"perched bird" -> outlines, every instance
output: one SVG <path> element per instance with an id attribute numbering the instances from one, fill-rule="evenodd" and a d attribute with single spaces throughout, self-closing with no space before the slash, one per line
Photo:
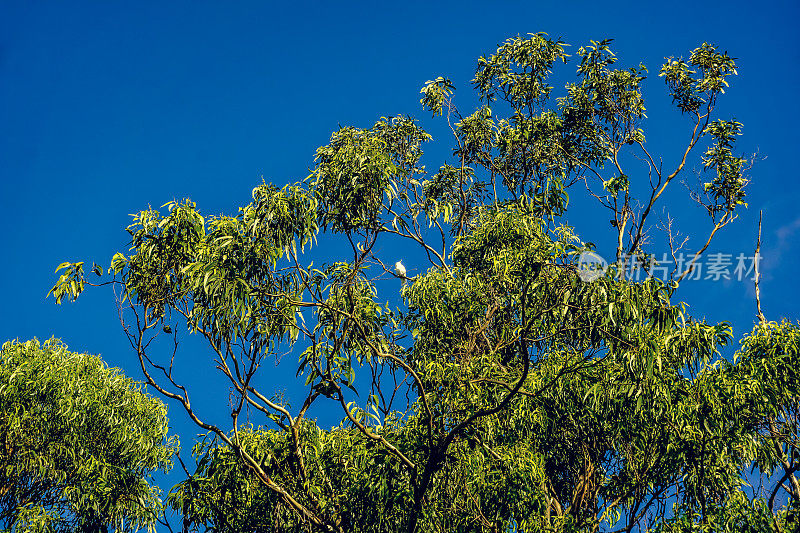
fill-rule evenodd
<path id="1" fill-rule="evenodd" d="M 395 273 L 400 277 L 404 279 L 406 278 L 406 274 L 407 272 L 405 266 L 403 265 L 401 261 L 397 261 L 395 265 Z"/>

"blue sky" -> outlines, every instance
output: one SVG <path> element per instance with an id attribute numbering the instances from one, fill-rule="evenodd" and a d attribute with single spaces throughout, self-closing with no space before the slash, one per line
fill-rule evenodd
<path id="1" fill-rule="evenodd" d="M 562 37 L 576 49 L 590 39 L 615 38 L 613 47 L 625 67 L 644 62 L 652 74 L 646 84 L 648 141 L 668 162 L 686 129 L 673 110 L 657 72 L 665 56 L 686 54 L 704 41 L 714 42 L 738 59 L 739 74 L 720 106 L 720 116 L 736 118 L 745 125 L 740 150 L 759 153 L 749 192 L 749 209 L 716 240 L 710 251 L 752 254 L 759 209 L 764 209 L 764 278 L 762 296 L 767 317 L 796 319 L 800 284 L 796 275 L 800 241 L 799 182 L 796 167 L 800 53 L 796 23 L 800 18 L 800 3 L 698 2 L 647 3 L 571 2 L 404 3 L 390 7 L 381 3 L 237 2 L 4 2 L 0 6 L 0 211 L 0 295 L 0 340 L 60 337 L 74 350 L 98 353 L 133 376 L 140 376 L 118 322 L 112 293 L 105 290 L 88 291 L 77 304 L 58 306 L 44 297 L 54 280 L 53 268 L 66 259 L 107 264 L 114 252 L 126 250 L 129 213 L 190 196 L 205 214 L 235 213 L 262 178 L 280 185 L 306 178 L 316 150 L 339 125 L 371 126 L 380 115 L 415 114 L 438 140 L 425 155 L 428 168 L 438 168 L 451 148 L 441 124 L 420 111 L 418 92 L 424 81 L 445 74 L 456 83 L 458 104 L 469 111 L 476 103 L 469 87 L 477 56 L 491 52 L 509 36 L 541 31 Z M 678 294 L 696 315 L 733 322 L 738 336 L 752 327 L 755 307 L 749 282 L 686 283 Z M 604 243 L 593 218 L 576 213 L 570 220 L 584 239 Z M 188 446 L 194 431 L 174 406 L 170 418 Z M 672 211 L 691 220 L 687 232 L 702 226 L 686 202 Z M 274 373 L 278 389 L 293 369 Z"/>

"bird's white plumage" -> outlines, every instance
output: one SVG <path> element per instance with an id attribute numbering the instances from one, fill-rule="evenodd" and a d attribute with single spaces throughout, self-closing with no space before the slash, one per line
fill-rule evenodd
<path id="1" fill-rule="evenodd" d="M 399 276 L 405 278 L 407 272 L 405 267 L 402 263 L 401 261 L 397 261 L 395 265 L 395 273 Z"/>

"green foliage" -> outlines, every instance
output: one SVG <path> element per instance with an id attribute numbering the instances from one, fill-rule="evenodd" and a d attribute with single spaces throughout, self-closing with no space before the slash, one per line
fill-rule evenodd
<path id="1" fill-rule="evenodd" d="M 352 428 L 337 427 L 325 432 L 311 423 L 304 423 L 299 432 L 302 463 L 298 457 L 291 439 L 286 433 L 245 428 L 239 434 L 241 446 L 260 463 L 270 478 L 293 494 L 297 494 L 304 504 L 322 511 L 335 511 L 339 527 L 346 531 L 397 531 L 402 524 L 404 511 L 410 498 L 408 472 L 398 464 L 387 459 L 386 454 L 361 432 Z M 291 509 L 283 505 L 279 495 L 265 487 L 254 473 L 241 463 L 235 451 L 214 441 L 205 441 L 196 445 L 193 452 L 198 459 L 198 469 L 170 493 L 169 504 L 183 515 L 190 527 L 205 526 L 228 532 L 268 530 L 275 528 L 281 531 L 304 531 L 303 522 Z M 397 436 L 402 429 L 397 420 L 390 420 L 379 430 L 382 435 Z"/>
<path id="2" fill-rule="evenodd" d="M 716 46 L 704 42 L 702 46 L 692 51 L 688 63 L 681 58 L 677 59 L 669 58 L 662 67 L 659 75 L 664 77 L 670 91 L 673 101 L 682 112 L 697 112 L 705 105 L 712 105 L 718 96 L 724 93 L 729 84 L 727 80 L 729 76 L 737 74 L 735 60 L 724 53 L 719 53 Z"/>
<path id="3" fill-rule="evenodd" d="M 576 50 L 573 80 L 559 94 L 550 79 L 555 69 L 571 61 L 564 42 L 541 33 L 508 39 L 491 56 L 479 58 L 473 83 L 481 105 L 463 115 L 454 103 L 455 85 L 445 76 L 428 81 L 421 91 L 423 108 L 447 121 L 453 136 L 452 157 L 429 174 L 422 164 L 422 147 L 432 139 L 411 117 L 380 118 L 371 128 L 341 127 L 318 152 L 309 178 L 281 189 L 264 183 L 253 191 L 253 201 L 235 216 L 203 217 L 192 202 L 170 203 L 167 214 L 149 209 L 134 216 L 129 252 L 113 256 L 109 276 L 122 290 L 121 316 L 149 386 L 180 403 L 207 437 L 193 448 L 198 469 L 170 492 L 169 505 L 183 517 L 185 529 L 219 531 L 432 532 L 453 531 L 762 531 L 791 526 L 800 499 L 798 438 L 799 328 L 791 323 L 757 325 L 731 362 L 722 353 L 734 339 L 730 324 L 696 320 L 675 297 L 685 272 L 637 281 L 619 264 L 590 281 L 580 269 L 581 255 L 595 251 L 567 222 L 570 195 L 583 193 L 613 214 L 610 231 L 617 257 L 652 257 L 652 211 L 692 156 L 717 176 L 692 197 L 711 213 L 712 224 L 696 252 L 702 255 L 719 229 L 733 221 L 745 197 L 747 161 L 734 152 L 742 124 L 715 116 L 715 105 L 736 70 L 734 60 L 706 43 L 691 52 L 689 61 L 670 59 L 660 69 L 681 121 L 689 121 L 690 135 L 674 169 L 664 169 L 645 141 L 645 65 L 622 68 L 609 40 L 592 41 Z M 199 414 L 171 370 L 184 362 L 195 372 L 213 370 L 230 390 L 231 426 L 213 424 Z M 262 363 L 293 352 L 304 391 L 295 407 L 265 385 L 269 372 Z M 74 299 L 86 283 L 80 263 L 69 263 L 51 293 Z M 181 330 L 205 338 L 211 357 L 182 359 L 177 348 Z M 421 263 L 395 284 L 387 280 L 398 243 Z M 343 421 L 328 432 L 310 418 L 320 408 L 337 409 Z M 325 238 L 329 255 L 317 268 L 304 255 L 305 247 Z M 765 479 L 762 494 L 741 490 L 754 475 Z M 396 307 L 380 299 L 388 287 L 403 299 Z M 587 232 L 601 238 L 608 225 L 594 224 Z M 158 336 L 169 335 L 169 351 L 159 352 Z"/>
<path id="4" fill-rule="evenodd" d="M 675 516 L 657 525 L 655 529 L 656 533 L 776 533 L 782 531 L 791 531 L 792 525 L 785 520 L 785 512 L 781 512 L 775 517 L 763 499 L 759 498 L 751 500 L 743 491 L 735 491 L 723 502 L 703 518 L 699 513 L 693 513 L 689 510 L 678 508 Z"/>
<path id="5" fill-rule="evenodd" d="M 717 120 L 711 123 L 706 128 L 706 132 L 713 138 L 713 144 L 707 150 L 702 159 L 705 170 L 712 169 L 716 171 L 716 177 L 710 182 L 704 184 L 704 190 L 710 197 L 709 213 L 713 216 L 720 212 L 730 212 L 738 205 L 746 205 L 743 200 L 745 195 L 743 190 L 748 181 L 742 177 L 744 167 L 747 161 L 743 158 L 734 156 L 732 150 L 735 137 L 741 134 L 742 123 L 734 121 Z"/>
<path id="6" fill-rule="evenodd" d="M 434 80 L 428 80 L 420 91 L 423 96 L 420 100 L 423 108 L 430 110 L 434 116 L 441 115 L 446 101 L 449 100 L 455 89 L 452 83 L 449 79 L 442 77 L 438 77 Z"/>
<path id="7" fill-rule="evenodd" d="M 83 262 L 71 263 L 67 261 L 58 266 L 55 272 L 58 273 L 61 269 L 66 269 L 61 275 L 57 282 L 47 295 L 54 295 L 56 303 L 60 303 L 66 297 L 74 302 L 84 289 L 84 283 Z"/>
<path id="8" fill-rule="evenodd" d="M 318 149 L 315 158 L 317 164 L 311 176 L 313 189 L 321 199 L 320 221 L 324 228 L 330 227 L 334 232 L 348 232 L 359 229 L 376 231 L 383 208 L 384 196 L 389 203 L 399 194 L 398 181 L 411 179 L 425 170 L 417 166 L 422 153 L 421 145 L 431 138 L 411 118 L 395 117 L 390 119 L 382 118 L 369 130 L 345 126 L 332 135 L 329 144 Z"/>
<path id="9" fill-rule="evenodd" d="M 508 39 L 503 45 L 498 48 L 497 53 L 487 58 L 483 56 L 479 58 L 474 83 L 482 100 L 489 102 L 495 101 L 499 97 L 511 104 L 515 110 L 520 111 L 545 102 L 549 97 L 553 87 L 548 84 L 548 78 L 555 63 L 559 61 L 566 63 L 565 43 L 559 39 L 555 40 L 549 39 L 545 33 L 530 34 L 528 38 L 517 37 Z"/>
<path id="10" fill-rule="evenodd" d="M 25 342 L 6 342 L 0 353 L 0 447 L 0 524 L 8 531 L 104 531 L 112 528 L 118 531 L 152 530 L 162 509 L 159 491 L 149 480 L 154 470 L 168 471 L 178 440 L 167 435 L 166 407 L 117 370 L 109 368 L 96 356 L 74 353 L 56 339 L 41 345 L 34 340 Z"/>

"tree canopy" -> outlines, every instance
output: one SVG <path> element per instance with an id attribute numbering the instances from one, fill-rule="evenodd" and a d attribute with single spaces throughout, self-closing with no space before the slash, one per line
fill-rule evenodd
<path id="1" fill-rule="evenodd" d="M 4 343 L 0 352 L 0 430 L 2 450 L 0 454 L 0 526 L 6 531 L 58 532 L 63 531 L 134 531 L 144 527 L 151 531 L 164 510 L 159 490 L 151 481 L 153 472 L 168 470 L 177 447 L 176 437 L 168 437 L 167 410 L 161 401 L 148 395 L 139 384 L 121 374 L 118 369 L 109 368 L 96 356 L 71 352 L 58 340 L 52 339 L 41 345 L 37 340 Z"/>
<path id="2" fill-rule="evenodd" d="M 168 504 L 182 516 L 185 529 L 224 531 L 671 531 L 792 530 L 800 494 L 797 432 L 800 331 L 794 323 L 759 321 L 731 359 L 723 351 L 734 341 L 731 325 L 693 318 L 674 295 L 719 230 L 734 221 L 744 202 L 750 164 L 735 148 L 743 125 L 715 111 L 737 69 L 734 58 L 706 42 L 682 58 L 669 58 L 658 71 L 676 111 L 685 122 L 684 147 L 676 154 L 659 154 L 646 142 L 645 65 L 619 68 L 609 40 L 593 41 L 568 56 L 565 42 L 540 33 L 508 39 L 491 55 L 479 58 L 473 84 L 480 105 L 470 114 L 462 114 L 455 102 L 454 83 L 442 76 L 421 88 L 422 108 L 446 121 L 453 138 L 452 158 L 430 173 L 422 163 L 423 147 L 434 139 L 409 116 L 382 117 L 370 128 L 340 127 L 316 153 L 314 168 L 304 181 L 282 187 L 262 182 L 235 216 L 204 216 L 192 201 L 176 201 L 133 215 L 129 249 L 113 256 L 109 271 L 93 264 L 94 278 L 84 276 L 84 263 L 64 263 L 52 293 L 57 301 L 77 298 L 86 285 L 114 284 L 120 291 L 124 328 L 148 385 L 181 406 L 208 437 L 194 446 L 197 470 L 170 492 Z M 695 160 L 708 178 L 685 197 L 709 216 L 688 266 L 680 264 L 672 219 L 663 227 L 672 258 L 655 262 L 656 209 L 677 198 L 679 178 Z M 567 223 L 571 196 L 584 194 L 612 219 L 588 229 L 591 239 L 610 231 L 617 263 L 589 279 L 581 275 L 581 257 L 596 250 Z M 229 427 L 196 410 L 173 369 L 208 364 L 234 395 L 219 402 L 231 411 Z M 264 385 L 265 364 L 288 351 L 295 354 L 304 399 L 295 407 Z M 397 281 L 389 249 L 412 249 L 427 266 Z M 210 358 L 180 353 L 177 332 L 189 332 L 205 341 Z M 322 405 L 339 410 L 342 423 L 328 430 L 308 414 Z M 576 76 L 558 92 L 550 83 L 554 69 L 570 67 Z M 637 267 L 649 275 L 657 265 L 674 267 L 664 278 L 631 276 Z M 334 245 L 320 263 L 314 247 L 323 238 Z"/>

